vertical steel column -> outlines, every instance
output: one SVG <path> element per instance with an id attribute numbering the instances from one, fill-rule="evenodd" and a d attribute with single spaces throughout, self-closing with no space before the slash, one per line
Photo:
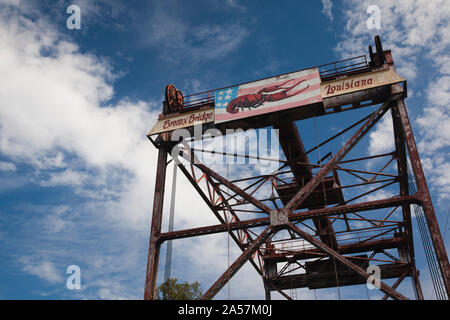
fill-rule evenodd
<path id="1" fill-rule="evenodd" d="M 408 116 L 405 104 L 403 100 L 398 100 L 397 103 L 399 116 L 401 120 L 402 128 L 411 161 L 412 170 L 414 175 L 417 187 L 417 192 L 416 196 L 421 201 L 430 236 L 435 250 L 440 269 L 446 289 L 447 295 L 450 298 L 450 267 L 444 243 L 440 231 L 433 206 L 420 160 L 417 148 Z"/>
<path id="2" fill-rule="evenodd" d="M 162 220 L 162 216 L 164 196 L 167 161 L 167 151 L 164 147 L 160 147 L 158 154 L 158 157 L 156 179 L 154 196 L 152 221 L 151 226 L 147 267 L 145 286 L 144 299 L 147 300 L 151 300 L 155 299 L 155 295 L 160 247 L 160 239 Z"/>
<path id="3" fill-rule="evenodd" d="M 266 280 L 264 279 L 263 278 L 265 293 L 265 300 L 271 300 L 271 292 L 270 287 Z"/>
<path id="4" fill-rule="evenodd" d="M 398 106 L 394 104 L 391 109 L 395 144 L 397 155 L 397 167 L 399 179 L 400 192 L 400 196 L 409 196 L 407 161 L 405 143 L 405 138 L 404 138 L 401 126 L 401 120 L 398 111 Z M 407 223 L 406 230 L 408 234 L 408 250 L 411 266 L 411 270 L 410 275 L 412 279 L 415 295 L 418 300 L 423 300 L 424 298 L 415 264 L 415 257 L 413 239 L 411 216 L 411 207 L 408 203 L 402 206 L 403 218 Z"/>

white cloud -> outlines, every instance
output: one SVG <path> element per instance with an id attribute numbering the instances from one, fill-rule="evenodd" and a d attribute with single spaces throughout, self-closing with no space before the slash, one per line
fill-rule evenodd
<path id="1" fill-rule="evenodd" d="M 23 265 L 23 271 L 24 271 L 32 275 L 34 275 L 51 283 L 54 284 L 63 282 L 63 277 L 60 270 L 51 262 L 46 260 L 42 261 L 35 261 L 29 257 L 23 257 L 20 259 Z"/>
<path id="2" fill-rule="evenodd" d="M 53 261 L 63 261 L 64 266 L 75 263 L 84 264 L 82 270 L 90 293 L 81 292 L 79 297 L 104 298 L 141 298 L 133 294 L 143 286 L 142 277 L 136 276 L 136 270 L 144 276 L 146 248 L 151 214 L 157 151 L 145 136 L 160 111 L 152 109 L 157 103 L 124 99 L 115 104 L 109 102 L 114 95 L 113 82 L 117 75 L 105 59 L 88 53 L 81 53 L 77 45 L 64 36 L 42 15 L 35 20 L 26 18 L 19 8 L 3 7 L 0 13 L 0 100 L 5 108 L 0 108 L 0 153 L 15 163 L 28 165 L 35 169 L 31 179 L 44 187 L 70 186 L 75 194 L 87 198 L 84 202 L 68 207 L 29 209 L 33 214 L 33 223 L 27 224 L 23 228 L 43 227 L 44 232 L 32 232 L 30 238 L 18 245 L 23 252 L 30 252 L 30 257 L 21 259 L 24 271 L 55 283 L 63 279 Z M 176 227 L 185 227 L 219 223 L 186 179 L 180 173 L 177 188 Z M 204 26 L 195 30 L 200 40 L 215 37 L 217 41 L 230 43 L 230 51 L 241 41 L 243 34 L 236 28 L 224 30 Z M 203 253 L 218 251 L 219 243 L 213 242 L 211 246 L 201 248 Z M 168 170 L 167 181 L 171 181 L 171 170 Z M 43 247 L 36 247 L 36 243 L 46 243 Z M 163 216 L 168 217 L 166 205 Z M 221 53 L 207 52 L 213 56 Z M 194 53 L 200 49 L 192 47 Z"/>
<path id="3" fill-rule="evenodd" d="M 331 0 L 322 0 L 322 4 L 323 8 L 322 9 L 322 13 L 331 21 L 333 21 L 333 17 L 332 8 L 333 4 Z"/>
<path id="4" fill-rule="evenodd" d="M 52 173 L 50 173 L 50 179 L 49 179 L 45 181 L 41 181 L 41 185 L 43 186 L 52 187 L 62 185 L 80 185 L 85 181 L 87 177 L 85 174 L 78 172 L 74 171 L 71 169 L 67 169 L 62 172 Z"/>
<path id="5" fill-rule="evenodd" d="M 155 47 L 158 47 L 161 58 L 172 61 L 186 61 L 197 62 L 206 59 L 214 59 L 223 57 L 237 49 L 239 46 L 248 35 L 248 30 L 239 21 L 228 21 L 226 25 L 215 23 L 190 25 L 183 17 L 183 13 L 172 5 L 166 3 L 163 5 L 159 4 L 152 7 L 152 11 L 144 38 L 145 44 Z M 237 6 L 238 4 L 234 1 L 228 1 L 229 6 Z"/>
<path id="6" fill-rule="evenodd" d="M 108 103 L 114 94 L 112 83 L 116 76 L 106 59 L 86 53 L 81 53 L 76 45 L 64 36 L 41 14 L 36 20 L 28 19 L 18 7 L 2 6 L 0 13 L 0 99 L 0 153 L 14 163 L 28 165 L 36 169 L 30 173 L 32 181 L 36 181 L 43 186 L 71 186 L 75 192 L 90 198 L 66 211 L 50 210 L 37 212 L 33 217 L 33 223 L 17 224 L 31 235 L 16 245 L 22 254 L 29 254 L 29 258 L 23 258 L 19 261 L 25 265 L 22 270 L 55 284 L 62 281 L 64 273 L 53 261 L 62 261 L 67 266 L 77 260 L 85 263 L 84 270 L 95 279 L 103 277 L 104 273 L 117 271 L 108 268 L 98 271 L 93 267 L 85 248 L 97 247 L 101 243 L 110 244 L 112 239 L 100 240 L 103 224 L 108 224 L 110 228 L 121 228 L 127 239 L 121 243 L 125 255 L 134 250 L 128 242 L 135 230 L 144 230 L 149 223 L 155 162 L 155 150 L 145 136 L 156 117 L 158 112 L 151 109 L 154 104 L 142 101 L 130 101 L 125 99 L 115 104 Z M 137 268 L 138 259 L 120 259 L 120 253 L 105 252 L 104 256 L 113 255 L 117 259 L 131 261 L 131 265 L 122 262 L 125 274 Z M 136 289 L 134 281 L 119 279 L 131 291 Z M 97 289 L 105 288 L 115 292 L 106 284 L 97 283 Z M 65 194 L 69 204 L 74 195 L 69 192 Z M 2 164 L 4 168 L 13 169 L 13 165 Z M 106 291 L 101 291 L 101 296 L 108 296 Z M 16 171 L 23 178 L 26 173 Z M 90 212 L 89 208 L 102 209 Z"/>
<path id="7" fill-rule="evenodd" d="M 445 0 L 429 1 L 425 0 L 403 1 L 365 1 L 347 0 L 344 4 L 344 17 L 346 21 L 345 31 L 336 48 L 336 52 L 342 57 L 356 56 L 367 51 L 367 45 L 372 43 L 374 34 L 380 34 L 384 49 L 391 49 L 396 64 L 397 72 L 408 80 L 408 86 L 414 90 L 415 96 L 407 100 L 410 116 L 421 156 L 434 164 L 427 165 L 432 169 L 426 171 L 428 176 L 438 176 L 439 172 L 443 172 L 443 164 L 450 161 L 447 150 L 450 146 L 450 111 L 449 107 L 450 95 L 450 82 L 448 64 L 449 59 L 448 52 L 450 45 L 450 8 Z M 385 151 L 393 147 L 393 140 L 386 140 L 391 136 L 392 130 L 385 118 L 371 134 L 369 149 L 372 154 Z M 378 30 L 369 30 L 366 26 L 366 21 L 368 17 L 366 10 L 369 5 L 376 5 L 380 8 L 382 29 Z M 439 180 L 440 187 L 434 190 L 441 199 L 446 196 L 445 192 L 450 186 Z M 421 96 L 425 97 L 425 105 L 421 105 L 417 108 L 412 108 Z M 433 74 L 432 80 L 427 82 L 426 74 Z M 440 162 L 436 160 L 443 157 L 447 160 Z M 418 108 L 420 114 L 414 114 Z M 431 182 L 438 181 L 432 177 Z"/>
<path id="8" fill-rule="evenodd" d="M 387 153 L 395 150 L 395 143 L 393 135 L 393 128 L 391 115 L 390 113 L 386 113 L 381 120 L 369 134 L 369 148 L 368 148 L 370 155 L 374 155 L 383 153 Z"/>
<path id="9" fill-rule="evenodd" d="M 45 223 L 46 230 L 50 232 L 57 233 L 66 230 L 67 232 L 67 229 L 70 224 L 70 222 L 67 217 L 67 213 L 70 212 L 70 207 L 66 206 L 62 205 L 64 206 L 59 206 L 50 211 L 52 211 L 52 212 L 48 214 L 44 223 Z"/>
<path id="10" fill-rule="evenodd" d="M 364 197 L 363 196 L 363 201 L 372 201 L 386 199 L 393 197 L 394 195 L 391 191 L 387 191 L 383 189 L 380 189 Z"/>
<path id="11" fill-rule="evenodd" d="M 449 34 L 449 21 L 450 13 L 448 3 L 444 0 L 429 1 L 425 0 L 405 1 L 391 1 L 383 0 L 375 1 L 369 0 L 363 1 L 349 0 L 345 2 L 344 19 L 347 21 L 344 32 L 336 49 L 342 57 L 347 57 L 359 55 L 367 50 L 367 45 L 372 43 L 374 34 L 381 34 L 384 48 L 392 50 L 397 66 L 398 72 L 412 81 L 417 76 L 417 58 L 423 59 L 428 58 L 437 63 L 445 57 L 450 39 Z M 376 5 L 380 8 L 382 28 L 369 30 L 366 25 L 368 17 L 366 10 L 370 5 Z"/>
<path id="12" fill-rule="evenodd" d="M 154 183 L 156 151 L 144 136 L 159 112 L 151 110 L 155 103 L 123 100 L 113 105 L 108 101 L 114 96 L 113 83 L 116 73 L 103 58 L 80 52 L 75 44 L 63 37 L 43 18 L 32 20 L 22 17 L 18 19 L 12 18 L 5 9 L 0 14 L 0 71 L 3 75 L 0 81 L 0 101 L 9 108 L 0 108 L 0 152 L 17 163 L 24 162 L 34 167 L 37 171 L 36 179 L 43 185 L 51 186 L 70 185 L 78 194 L 91 198 L 78 213 L 84 221 L 78 227 L 91 226 L 88 233 L 65 233 L 69 225 L 67 211 L 56 211 L 44 216 L 44 220 L 54 233 L 59 232 L 72 239 L 64 238 L 65 244 L 75 242 L 81 251 L 95 243 L 112 249 L 112 253 L 92 250 L 76 256 L 85 261 L 90 287 L 97 288 L 95 296 L 103 298 L 129 298 L 135 296 L 122 294 L 131 288 L 124 278 L 101 279 L 112 273 L 128 273 L 135 270 L 145 272 L 145 266 L 135 266 L 146 253 L 134 247 L 133 237 L 139 237 L 132 233 L 147 236 Z M 217 26 L 204 25 L 189 31 L 189 25 L 178 23 L 176 21 L 165 30 L 160 24 L 157 29 L 168 33 L 150 33 L 157 43 L 163 43 L 164 37 L 181 40 L 181 48 L 194 57 L 199 52 L 203 53 L 199 58 L 212 58 L 234 51 L 248 33 L 238 26 L 224 30 Z M 177 227 L 198 226 L 217 222 L 185 178 L 179 178 L 176 220 Z M 210 264 L 223 266 L 226 258 L 223 237 L 215 240 L 200 239 L 190 259 L 192 266 L 206 268 Z M 69 260 L 69 254 L 56 250 L 38 254 L 43 257 L 26 261 L 25 271 L 55 283 L 61 280 L 56 267 L 48 256 L 55 257 L 62 255 Z M 120 234 L 98 234 L 91 229 L 102 224 L 112 228 L 118 225 L 132 231 Z M 211 50 L 207 41 L 211 37 L 216 37 L 219 44 L 230 43 L 222 52 Z M 252 279 L 247 274 L 255 271 L 244 268 L 236 279 Z M 210 253 L 218 253 L 218 259 L 210 261 L 203 259 Z M 202 44 L 199 48 L 191 41 L 193 36 Z M 240 292 L 245 286 L 237 282 Z M 172 170 L 168 170 L 168 184 Z M 253 288 L 243 293 L 255 292 Z M 206 241 L 206 245 L 201 245 L 201 241 Z"/>
<path id="13" fill-rule="evenodd" d="M 98 286 L 102 288 L 97 291 L 97 297 L 103 300 L 122 300 L 137 299 L 142 298 L 131 295 L 127 290 L 127 287 L 118 282 L 102 280 L 98 282 Z"/>
<path id="14" fill-rule="evenodd" d="M 449 107 L 450 95 L 449 63 L 450 33 L 450 7 L 447 0 L 430 1 L 426 0 L 396 1 L 382 0 L 375 1 L 371 0 L 364 1 L 346 0 L 343 12 L 346 25 L 336 49 L 338 56 L 347 58 L 367 52 L 367 45 L 372 44 L 374 35 L 380 34 L 384 50 L 390 49 L 395 60 L 397 72 L 408 80 L 408 88 L 413 88 L 414 94 L 407 101 L 409 117 L 414 133 L 432 197 L 438 200 L 434 204 L 438 212 L 440 204 L 448 204 L 448 195 L 450 191 L 450 177 L 447 173 L 449 169 L 450 155 L 450 111 Z M 372 132 L 368 149 L 370 153 L 390 151 L 394 145 L 392 139 L 386 140 L 393 135 L 390 121 L 385 118 Z M 366 10 L 369 5 L 378 5 L 381 11 L 381 29 L 369 30 L 366 26 L 367 15 Z M 432 293 L 431 282 L 422 280 L 422 286 L 428 300 Z M 377 193 L 367 198 L 376 199 L 380 195 L 385 197 L 390 195 Z"/>
<path id="15" fill-rule="evenodd" d="M 436 108 L 431 107 L 424 110 L 424 114 L 417 119 L 419 126 L 423 135 L 419 145 L 421 150 L 427 154 L 430 152 L 433 152 L 444 147 L 450 146 L 450 117 L 448 112 L 441 108 Z"/>
<path id="16" fill-rule="evenodd" d="M 0 161 L 0 171 L 16 171 L 17 169 L 14 163 L 8 162 Z"/>
<path id="17" fill-rule="evenodd" d="M 103 288 L 98 291 L 98 296 L 103 300 L 126 300 L 128 299 L 124 297 L 120 294 L 119 294 L 112 292 L 112 290 L 108 288 Z"/>
<path id="18" fill-rule="evenodd" d="M 16 162 L 22 161 L 35 167 L 40 174 L 37 178 L 47 177 L 39 183 L 44 186 L 70 185 L 79 187 L 78 192 L 93 191 L 84 186 L 85 181 L 97 186 L 103 186 L 105 195 L 113 191 L 125 194 L 134 189 L 134 183 L 142 185 L 151 181 L 154 174 L 152 166 L 155 162 L 155 151 L 144 135 L 157 116 L 157 112 L 151 110 L 152 103 L 123 100 L 114 105 L 108 103 L 114 91 L 111 83 L 115 76 L 109 64 L 103 59 L 90 54 L 79 53 L 77 46 L 55 32 L 53 26 L 43 18 L 33 21 L 23 17 L 16 18 L 7 10 L 2 10 L 0 24 L 0 72 L 4 75 L 0 81 L 0 99 L 6 108 L 0 108 L 0 152 Z M 136 215 L 143 218 L 144 212 L 148 213 L 151 202 L 146 198 L 147 207 L 127 203 L 129 215 Z M 112 180 L 124 182 L 121 186 L 107 184 Z M 48 169 L 59 169 L 55 172 L 47 172 Z"/>
<path id="19" fill-rule="evenodd" d="M 434 61 L 436 69 L 438 69 L 442 75 L 443 74 L 449 75 L 450 73 L 450 55 L 443 55 L 445 56 L 440 56 L 439 59 Z"/>
<path id="20" fill-rule="evenodd" d="M 432 105 L 450 110 L 450 76 L 443 76 L 438 78 L 433 82 L 429 84 L 427 95 L 428 100 Z M 449 61 L 450 63 L 450 58 Z"/>
<path id="21" fill-rule="evenodd" d="M 428 184 L 431 189 L 431 193 L 437 193 L 439 201 L 448 202 L 448 196 L 450 193 L 450 163 L 448 159 L 448 155 L 442 152 L 440 153 L 435 153 L 431 157 L 426 155 L 421 158 L 421 160 L 427 179 Z"/>

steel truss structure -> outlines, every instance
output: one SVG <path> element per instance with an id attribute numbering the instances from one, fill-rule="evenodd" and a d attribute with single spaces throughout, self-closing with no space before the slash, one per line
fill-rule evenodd
<path id="1" fill-rule="evenodd" d="M 431 254 L 436 272 L 435 290 L 440 290 L 442 298 L 448 298 L 450 291 L 450 267 L 425 178 L 405 105 L 406 82 L 331 98 L 324 102 L 324 113 L 292 114 L 290 118 L 274 117 L 247 125 L 256 127 L 271 126 L 278 130 L 278 137 L 284 156 L 277 170 L 264 174 L 228 179 L 200 161 L 196 155 L 212 151 L 197 149 L 185 141 L 177 154 L 186 160 L 177 162 L 178 167 L 218 220 L 219 224 L 169 232 L 161 232 L 167 157 L 178 143 L 170 141 L 170 132 L 148 137 L 158 150 L 158 159 L 144 298 L 154 300 L 155 294 L 160 248 L 165 241 L 227 232 L 242 253 L 204 293 L 201 299 L 212 299 L 240 269 L 246 262 L 250 262 L 263 281 L 267 300 L 275 290 L 288 299 L 293 299 L 285 290 L 296 288 L 318 289 L 363 284 L 373 279 L 373 274 L 367 270 L 369 266 L 378 265 L 380 272 L 379 288 L 384 294 L 383 299 L 406 299 L 405 295 L 397 291 L 404 278 L 411 278 L 415 299 L 424 299 L 415 260 L 411 207 L 416 206 L 424 216 L 431 245 Z M 295 121 L 314 117 L 320 120 L 329 115 L 365 107 L 372 112 L 309 150 L 305 148 Z M 391 113 L 395 148 L 392 152 L 350 159 L 346 157 L 383 117 Z M 349 58 L 340 68 L 338 63 L 331 64 L 332 69 L 321 71 L 322 80 L 333 79 L 349 75 L 370 72 L 378 68 L 394 68 L 390 50 L 382 51 L 380 39 L 376 38 L 377 53 L 369 47 L 371 61 L 360 63 Z M 353 132 L 338 150 L 334 150 L 316 163 L 311 163 L 308 155 Z M 213 105 L 211 90 L 205 98 L 191 97 L 190 109 Z M 372 200 L 370 195 L 388 188 L 397 192 L 396 196 L 386 192 L 386 198 Z M 368 170 L 367 163 L 376 160 L 384 163 L 378 170 Z M 396 279 L 393 285 L 387 285 L 384 279 Z M 226 154 L 230 156 L 248 158 L 248 155 Z M 345 200 L 344 191 L 352 196 Z"/>

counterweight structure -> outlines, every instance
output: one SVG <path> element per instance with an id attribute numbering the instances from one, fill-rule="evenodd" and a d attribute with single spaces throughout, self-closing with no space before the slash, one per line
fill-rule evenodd
<path id="1" fill-rule="evenodd" d="M 369 60 L 361 56 L 316 67 L 319 73 L 322 99 L 294 107 L 234 120 L 221 122 L 208 119 L 210 113 L 218 118 L 216 97 L 218 89 L 184 97 L 176 91 L 181 104 L 170 113 L 167 96 L 163 113 L 148 137 L 158 150 L 158 159 L 144 298 L 154 300 L 160 248 L 165 241 L 227 232 L 242 253 L 204 293 L 201 299 L 212 299 L 240 269 L 248 261 L 263 280 L 267 300 L 275 290 L 288 299 L 295 298 L 287 291 L 298 288 L 317 289 L 374 283 L 374 266 L 379 268 L 379 288 L 384 294 L 384 299 L 424 298 L 416 266 L 411 211 L 415 209 L 415 218 L 420 220 L 422 237 L 437 298 L 448 299 L 450 291 L 450 268 L 404 102 L 407 95 L 406 80 L 396 74 L 391 52 L 383 49 L 379 37 L 375 37 L 376 52 L 369 46 Z M 197 156 L 208 150 L 195 149 L 186 139 L 176 154 L 188 160 L 178 162 L 178 167 L 218 220 L 219 224 L 169 232 L 161 231 L 166 171 L 169 157 L 179 142 L 172 139 L 173 130 L 180 125 L 182 116 L 199 117 L 203 130 L 214 128 L 226 134 L 228 129 L 241 129 L 271 127 L 278 130 L 278 140 L 284 156 L 278 160 L 279 169 L 267 173 L 230 179 L 199 160 Z M 313 118 L 318 127 L 324 118 L 357 109 L 367 111 L 364 117 L 322 141 L 309 144 L 314 146 L 307 151 L 301 137 L 302 121 Z M 352 157 L 348 156 L 381 119 L 391 114 L 395 148 L 389 153 Z M 410 277 L 414 294 L 399 292 L 399 285 L 406 277 Z M 331 151 L 316 162 L 310 160 L 311 153 L 323 150 Z M 272 96 L 272 100 L 285 99 L 291 89 L 286 89 L 283 96 Z M 369 171 L 371 161 L 382 165 L 377 169 Z M 251 158 L 244 154 L 227 154 L 229 156 Z M 385 279 L 395 279 L 392 285 L 387 285 Z M 185 129 L 192 131 L 192 127 L 184 125 Z"/>

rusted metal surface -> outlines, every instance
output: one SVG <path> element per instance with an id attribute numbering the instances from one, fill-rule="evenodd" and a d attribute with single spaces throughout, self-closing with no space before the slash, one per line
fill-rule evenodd
<path id="1" fill-rule="evenodd" d="M 212 299 L 248 260 L 263 279 L 266 299 L 271 299 L 271 291 L 276 291 L 288 300 L 293 298 L 282 290 L 303 287 L 316 288 L 365 283 L 370 275 L 363 268 L 370 262 L 382 267 L 382 279 L 398 278 L 392 287 L 382 283 L 381 290 L 388 297 L 401 300 L 406 297 L 395 290 L 406 277 L 411 277 L 416 298 L 423 299 L 418 272 L 415 265 L 414 244 L 412 240 L 411 204 L 422 206 L 448 292 L 448 261 L 439 231 L 403 100 L 406 96 L 406 81 L 392 86 L 387 83 L 381 86 L 327 97 L 323 102 L 264 116 L 217 124 L 210 122 L 203 125 L 202 130 L 213 127 L 219 130 L 257 128 L 272 126 L 281 128 L 279 141 L 287 160 L 279 160 L 281 167 L 275 173 L 255 175 L 230 180 L 199 161 L 185 166 L 179 165 L 180 169 L 219 221 L 217 225 L 161 233 L 161 218 L 166 160 L 158 160 L 158 165 L 145 292 L 145 299 L 153 299 L 156 280 L 160 246 L 164 241 L 227 232 L 243 253 L 203 295 L 202 299 Z M 379 104 L 384 104 L 374 112 L 307 151 L 304 148 L 294 121 Z M 376 70 L 395 70 L 391 52 L 383 51 L 379 37 L 376 41 L 377 53 L 371 52 L 371 62 L 351 60 L 327 65 L 319 69 L 322 81 L 330 81 L 342 77 L 358 79 Z M 389 153 L 343 160 L 348 153 L 391 107 L 393 117 L 395 150 Z M 358 125 L 362 126 L 329 160 L 323 159 L 317 164 L 309 162 L 307 155 Z M 185 108 L 178 115 L 183 117 L 214 108 L 214 93 L 210 91 L 197 95 L 185 96 Z M 309 266 L 309 275 L 290 273 L 291 264 L 297 264 L 299 268 L 307 268 L 304 261 L 310 259 L 330 264 L 322 273 L 313 275 Z M 395 197 L 356 203 L 376 191 L 397 184 L 399 192 Z M 408 152 L 411 160 L 419 192 L 410 195 L 408 191 L 407 162 Z M 380 169 L 369 171 L 360 162 L 376 158 L 384 161 Z M 181 156 L 191 161 L 202 150 L 190 149 L 186 143 Z M 170 149 L 175 145 L 166 138 L 151 140 L 156 147 Z M 273 236 L 281 230 L 288 230 L 288 239 L 274 240 Z M 353 181 L 341 185 L 338 174 L 349 174 Z M 272 195 L 257 195 L 268 184 L 272 185 Z M 342 191 L 349 188 L 360 191 L 351 194 L 351 198 L 345 200 Z M 353 228 L 352 221 L 365 222 L 365 227 Z M 332 228 L 337 221 L 345 230 Z M 393 161 L 397 163 L 397 172 L 390 168 Z M 251 158 L 247 155 L 233 154 L 234 157 Z M 302 230 L 292 223 L 300 224 L 307 229 Z M 266 227 L 258 236 L 257 228 Z M 244 218 L 244 214 L 251 214 L 254 218 Z M 301 247 L 295 247 L 297 241 L 302 241 Z M 276 264 L 283 264 L 280 270 Z"/>
<path id="2" fill-rule="evenodd" d="M 396 159 L 398 174 L 400 196 L 409 196 L 408 175 L 407 168 L 406 145 L 401 126 L 401 120 L 398 111 L 398 106 L 394 104 L 391 110 L 393 125 L 394 137 L 396 153 Z M 406 222 L 406 226 L 408 241 L 407 249 L 409 256 L 408 260 L 412 265 L 410 274 L 411 276 L 415 293 L 417 299 L 423 300 L 424 298 L 415 264 L 415 254 L 413 238 L 413 234 L 411 216 L 411 209 L 410 205 L 402 205 L 402 210 L 403 218 Z M 390 61 L 389 57 L 387 60 Z"/>
<path id="3" fill-rule="evenodd" d="M 284 121 L 274 125 L 274 129 L 278 129 L 279 140 L 287 161 L 294 175 L 294 180 L 288 184 L 282 184 L 276 183 L 275 188 L 280 196 L 282 202 L 286 205 L 295 193 L 307 183 L 311 180 L 313 176 L 311 167 L 309 165 L 309 160 L 299 133 L 294 121 Z M 342 197 L 342 190 L 338 188 L 333 188 L 336 184 L 336 179 L 330 178 L 323 181 L 305 202 L 303 207 L 316 208 L 339 202 Z M 320 236 L 323 241 L 335 248 L 338 247 L 334 236 L 333 227 L 327 217 L 317 217 L 312 220 Z M 304 205 L 309 201 L 309 206 Z M 328 186 L 324 185 L 328 182 Z"/>
<path id="4" fill-rule="evenodd" d="M 206 196 L 203 196 L 203 199 L 208 202 L 208 206 L 218 215 L 217 208 L 222 206 L 223 213 L 224 217 L 219 220 L 224 224 L 230 225 L 228 224 L 235 222 L 239 222 L 240 220 L 235 211 L 230 205 L 228 201 L 211 177 L 213 176 L 220 181 L 225 181 L 226 185 L 234 185 L 230 182 L 216 173 L 212 170 L 202 171 L 202 177 L 198 181 L 195 179 L 194 166 L 192 163 L 191 168 L 194 179 L 188 178 L 191 182 L 194 181 L 198 186 L 198 182 L 204 178 L 204 180 L 208 186 L 209 200 L 206 200 Z M 244 228 L 239 228 L 237 231 L 237 236 L 233 234 L 231 229 L 227 229 L 234 240 L 237 241 L 239 247 L 243 250 L 243 246 L 253 241 L 252 237 L 248 231 Z M 257 271 L 262 275 L 262 264 L 263 264 L 260 251 L 258 249 L 250 261 Z M 201 164 L 191 148 L 185 144 L 184 154 L 188 153 L 195 163 L 198 168 L 207 168 L 205 165 Z M 226 210 L 232 217 L 228 222 Z M 215 201 L 214 193 L 217 193 L 218 200 Z M 252 199 L 255 199 L 249 195 L 242 190 L 245 194 Z M 197 185 L 195 189 L 199 189 Z M 214 174 L 211 176 L 211 171 Z M 212 192 L 210 186 L 212 186 Z M 258 201 L 258 203 L 262 203 Z M 256 260 L 256 264 L 254 260 Z"/>
<path id="5" fill-rule="evenodd" d="M 409 268 L 405 270 L 392 286 L 393 289 L 396 289 L 400 284 L 403 280 L 410 272 Z M 389 295 L 384 295 L 382 299 L 380 300 L 387 300 L 388 296 Z M 383 275 L 386 272 L 382 272 Z M 422 298 L 421 300 L 423 300 Z"/>
<path id="6" fill-rule="evenodd" d="M 167 152 L 164 148 L 160 148 L 158 153 L 158 157 L 156 179 L 153 206 L 153 212 L 151 226 L 147 267 L 144 297 L 145 300 L 153 300 L 155 296 L 158 266 L 160 245 L 160 238 L 162 222 L 162 217 L 166 172 Z"/>
<path id="7" fill-rule="evenodd" d="M 412 130 L 409 120 L 405 104 L 403 100 L 398 100 L 397 103 L 399 117 L 401 121 L 402 128 L 411 162 L 412 167 L 418 191 L 416 195 L 421 202 L 430 235 L 436 254 L 440 269 L 446 289 L 447 297 L 450 297 L 450 267 L 445 247 L 436 217 L 434 209 L 426 182 L 419 155 Z"/>
<path id="8" fill-rule="evenodd" d="M 337 182 L 337 174 L 332 177 L 326 177 L 314 190 L 299 207 L 298 209 L 316 208 L 341 203 L 342 195 L 342 188 Z M 275 188 L 283 204 L 286 205 L 293 196 L 297 193 L 299 189 L 304 187 L 304 185 L 311 179 L 303 180 L 304 184 L 299 185 L 293 181 L 286 183 L 276 183 Z"/>
<path id="9" fill-rule="evenodd" d="M 410 204 L 417 203 L 417 199 L 411 196 L 409 197 L 399 197 L 388 199 L 378 200 L 349 205 L 311 210 L 305 212 L 290 214 L 288 217 L 290 221 L 295 222 L 310 219 L 316 216 L 328 216 L 341 213 L 361 212 L 398 206 L 405 204 Z M 195 228 L 175 231 L 161 234 L 161 241 L 164 241 L 172 239 L 179 239 L 218 233 L 242 229 L 245 228 L 254 228 L 266 226 L 270 224 L 270 217 L 264 218 L 250 219 L 237 222 L 233 222 L 228 224 L 221 224 Z"/>
<path id="10" fill-rule="evenodd" d="M 384 104 L 375 112 L 372 115 L 364 124 L 351 138 L 333 157 L 327 164 L 323 166 L 321 170 L 315 175 L 313 179 L 308 182 L 305 187 L 300 190 L 289 202 L 284 208 L 283 210 L 289 211 L 294 210 L 310 195 L 317 186 L 336 166 L 343 158 L 356 144 L 377 122 L 384 114 L 389 108 L 389 104 Z"/>
<path id="11" fill-rule="evenodd" d="M 382 250 L 396 248 L 401 245 L 406 243 L 406 238 L 393 238 L 391 239 L 386 239 L 370 241 L 364 243 L 358 244 L 347 244 L 341 245 L 335 250 L 342 254 L 350 254 L 366 252 L 377 250 Z M 271 252 L 265 253 L 264 258 L 265 264 L 269 262 L 274 262 L 278 263 L 282 262 L 286 262 L 290 260 L 302 260 L 316 258 L 320 256 L 321 250 L 312 248 L 313 249 L 297 250 L 289 250 L 285 252 L 275 253 L 271 254 Z"/>
<path id="12" fill-rule="evenodd" d="M 180 164 L 179 167 L 185 176 L 202 198 L 217 218 L 222 224 L 217 226 L 226 229 L 222 232 L 229 232 L 232 239 L 238 246 L 243 252 L 245 249 L 242 242 L 240 238 L 230 231 L 239 230 L 245 229 L 242 227 L 234 229 L 234 228 L 228 228 L 229 224 L 225 220 L 220 214 L 214 205 L 203 191 L 198 185 L 195 179 L 193 179 L 184 166 Z M 263 274 L 261 266 L 258 266 L 253 260 L 249 260 L 257 272 L 261 275 Z M 176 230 L 175 232 L 162 234 L 161 237 L 161 241 L 165 241 L 169 238 L 168 235 L 173 234 L 180 234 Z M 200 235 L 192 231 L 192 233 L 184 233 L 184 239 L 185 238 Z M 201 229 L 207 232 L 216 233 L 213 227 L 206 227 Z M 169 239 L 183 238 L 183 237 L 173 237 Z"/>
<path id="13" fill-rule="evenodd" d="M 291 275 L 268 280 L 268 284 L 283 290 L 292 288 L 294 286 L 297 288 L 319 289 L 335 287 L 336 285 L 336 280 L 334 272 L 315 272 L 317 273 Z M 406 276 L 409 272 L 410 268 L 410 264 L 385 264 L 380 266 L 381 273 L 381 279 L 386 279 L 397 278 L 401 276 Z M 348 269 L 339 271 L 339 286 L 345 286 L 365 284 L 367 280 L 352 270 Z M 391 287 L 394 289 L 399 285 Z"/>
<path id="14" fill-rule="evenodd" d="M 318 68 L 320 76 L 323 81 L 331 80 L 343 75 L 350 75 L 368 72 L 372 71 L 365 55 L 360 55 L 352 58 L 340 60 L 330 63 L 319 65 L 312 68 Z M 201 107 L 214 105 L 215 91 L 227 89 L 236 86 L 245 85 L 255 81 L 251 81 L 247 82 L 241 83 L 206 91 L 188 95 L 185 95 L 185 110 L 197 109 Z M 273 76 L 277 78 L 281 78 L 288 74 L 286 73 Z M 257 81 L 269 79 L 274 77 L 268 77 L 257 80 Z M 293 72 L 299 72 L 307 69 L 301 69 Z"/>
<path id="15" fill-rule="evenodd" d="M 178 129 L 185 128 L 212 122 L 214 121 L 214 109 L 210 108 L 208 109 L 198 110 L 166 116 L 162 114 L 148 134 L 148 136 L 164 132 L 171 131 Z"/>
<path id="16" fill-rule="evenodd" d="M 413 264 L 412 264 L 410 272 L 412 279 L 413 283 L 413 287 L 416 299 L 419 300 L 424 300 L 424 297 L 422 288 L 419 277 L 419 273 L 415 265 Z"/>
<path id="17" fill-rule="evenodd" d="M 299 235 L 304 239 L 313 245 L 322 250 L 338 261 L 349 269 L 354 271 L 366 280 L 370 278 L 371 274 L 369 274 L 360 267 L 351 261 L 323 243 L 297 227 L 294 224 L 290 223 L 289 228 Z M 394 299 L 402 300 L 406 300 L 408 299 L 381 281 L 380 282 L 380 290 L 386 294 Z"/>
<path id="18" fill-rule="evenodd" d="M 324 99 L 336 96 L 369 89 L 406 81 L 392 69 L 382 69 L 371 72 L 338 79 L 326 82 L 322 82 L 321 86 L 322 96 Z"/>
<path id="19" fill-rule="evenodd" d="M 254 197 L 247 193 L 237 186 L 214 171 L 203 164 L 199 163 L 196 163 L 195 166 L 215 179 L 231 190 L 235 193 L 240 195 L 243 198 L 251 203 L 256 207 L 265 212 L 269 214 L 272 209 Z"/>

